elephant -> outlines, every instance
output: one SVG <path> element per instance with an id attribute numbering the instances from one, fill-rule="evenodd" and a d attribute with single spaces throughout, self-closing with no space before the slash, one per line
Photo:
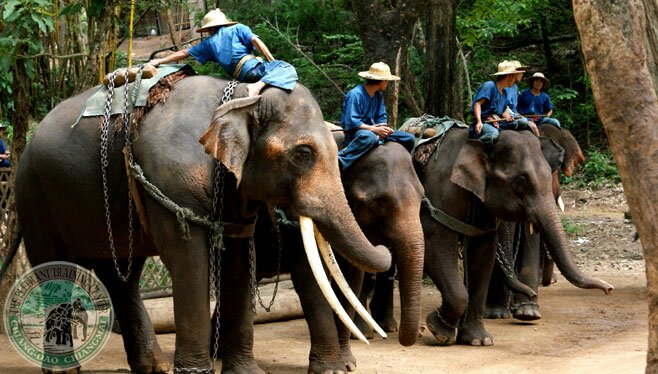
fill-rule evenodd
<path id="1" fill-rule="evenodd" d="M 546 252 L 544 243 L 541 239 L 541 235 L 532 235 L 527 225 L 506 223 L 499 230 L 499 237 L 503 238 L 501 246 L 506 254 L 508 267 L 507 272 L 514 272 L 520 281 L 536 292 L 541 278 L 544 286 L 550 285 L 553 277 L 553 262 Z M 542 151 L 551 168 L 553 193 L 557 203 L 563 208 L 559 183 L 559 171 L 562 170 L 566 175 L 571 176 L 575 168 L 584 161 L 584 157 L 575 137 L 566 129 L 561 129 L 549 124 L 539 125 L 540 134 L 555 143 L 561 152 L 552 147 L 546 147 L 542 142 Z M 502 279 L 505 271 L 501 270 L 502 266 L 496 266 L 493 273 L 488 295 L 485 318 L 514 318 L 525 321 L 541 319 L 537 297 L 532 297 L 519 293 L 514 293 L 510 296 L 510 292 L 503 284 Z"/>
<path id="2" fill-rule="evenodd" d="M 416 175 L 410 153 L 398 143 L 389 142 L 373 149 L 349 168 L 341 172 L 341 178 L 350 207 L 359 225 L 371 243 L 386 245 L 391 251 L 399 270 L 401 302 L 403 306 L 400 330 L 398 341 L 407 347 L 416 343 L 420 326 L 420 312 L 424 242 L 419 212 L 424 190 Z M 319 287 L 312 279 L 312 269 L 304 256 L 299 229 L 290 224 L 272 225 L 272 220 L 264 219 L 257 224 L 255 240 L 258 277 L 272 276 L 278 273 L 290 271 L 292 280 L 299 297 L 310 332 L 311 342 L 308 373 L 337 373 L 352 371 L 356 368 L 356 359 L 350 350 L 350 332 L 339 319 L 325 300 Z M 364 273 L 340 260 L 342 270 L 352 289 L 358 293 Z M 271 249 L 273 241 L 281 240 L 281 258 Z M 293 219 L 293 214 L 286 214 L 287 219 Z M 281 238 L 276 238 L 277 229 L 281 234 Z M 354 312 L 347 304 L 344 308 Z M 337 142 L 341 144 L 339 136 Z"/>
<path id="3" fill-rule="evenodd" d="M 50 342 L 53 337 L 56 338 L 54 345 L 73 347 L 73 338 L 71 332 L 71 325 L 77 322 L 74 320 L 73 307 L 70 303 L 63 303 L 50 310 L 45 321 L 44 332 L 44 338 L 45 342 Z"/>
<path id="4" fill-rule="evenodd" d="M 482 322 L 490 277 L 495 259 L 496 222 L 500 220 L 529 222 L 541 233 L 553 258 L 564 276 L 577 287 L 602 289 L 607 295 L 615 289 L 607 282 L 584 275 L 577 267 L 568 249 L 551 188 L 551 171 L 541 152 L 539 139 L 528 131 L 502 131 L 491 148 L 480 141 L 468 139 L 467 129 L 453 128 L 446 133 L 436 154 L 432 155 L 424 169 L 418 168 L 420 178 L 433 209 L 422 209 L 421 216 L 425 238 L 425 272 L 433 281 L 442 294 L 442 305 L 426 317 L 426 325 L 440 344 L 493 345 L 493 339 Z M 460 231 L 472 234 L 462 239 L 464 266 L 464 277 L 460 275 L 458 264 L 460 256 Z M 439 219 L 439 211 L 443 212 L 443 219 Z"/>
<path id="5" fill-rule="evenodd" d="M 130 175 L 141 182 L 133 185 L 125 169 L 130 152 L 123 153 L 125 129 L 114 126 L 107 145 L 106 184 L 102 180 L 98 118 L 83 117 L 72 127 L 96 87 L 60 103 L 40 123 L 24 152 L 16 173 L 16 207 L 28 257 L 32 266 L 52 260 L 69 261 L 94 270 L 109 292 L 122 332 L 129 365 L 133 372 L 164 372 L 171 369 L 159 346 L 139 294 L 138 281 L 146 256 L 159 255 L 172 276 L 175 320 L 177 330 L 174 369 L 183 372 L 212 372 L 209 300 L 210 268 L 221 274 L 220 295 L 232 295 L 221 303 L 222 324 L 221 336 L 232 344 L 226 346 L 222 363 L 223 373 L 262 373 L 253 356 L 253 316 L 250 306 L 251 297 L 248 252 L 257 211 L 265 203 L 282 207 L 313 220 L 318 230 L 340 254 L 359 269 L 375 272 L 387 270 L 392 262 L 387 247 L 370 245 L 351 212 L 341 183 L 337 160 L 337 147 L 324 123 L 319 106 L 308 89 L 299 83 L 291 92 L 269 87 L 258 96 L 247 98 L 246 84 L 236 85 L 234 99 L 220 106 L 223 89 L 229 85 L 227 81 L 207 76 L 189 76 L 172 85 L 165 102 L 153 104 L 146 110 L 132 138 L 132 160 L 141 166 L 146 183 L 133 166 Z M 223 235 L 223 248 L 215 254 L 221 261 L 210 263 L 209 226 L 214 227 L 212 240 L 215 244 Z M 129 208 L 129 194 L 135 197 L 135 209 Z M 104 204 L 104 188 L 111 198 Z"/>

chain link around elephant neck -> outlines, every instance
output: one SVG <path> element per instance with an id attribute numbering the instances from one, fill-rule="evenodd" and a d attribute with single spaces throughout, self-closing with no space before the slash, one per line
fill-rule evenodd
<path id="1" fill-rule="evenodd" d="M 107 177 L 108 157 L 108 146 L 112 99 L 113 99 L 115 82 L 118 71 L 114 71 L 110 76 L 108 85 L 103 118 L 101 129 L 101 148 L 100 152 L 101 160 L 101 168 L 105 214 L 109 243 L 111 253 L 118 278 L 127 283 L 132 271 L 133 247 L 133 202 L 130 188 L 128 188 L 128 261 L 126 275 L 122 274 L 118 262 L 111 223 L 111 218 L 109 202 L 109 193 Z M 133 88 L 132 97 L 129 97 L 130 92 L 129 85 L 129 70 L 125 69 L 124 76 L 125 80 L 123 125 L 125 133 L 125 147 L 127 148 L 128 162 L 132 167 L 133 159 L 131 150 L 130 117 L 130 113 L 136 101 L 144 67 L 143 65 L 139 68 Z"/>
<path id="2" fill-rule="evenodd" d="M 261 307 L 268 313 L 270 312 L 275 300 L 278 290 L 281 271 L 282 245 L 282 239 L 280 233 L 279 223 L 277 218 L 276 209 L 279 209 L 275 207 L 269 210 L 271 220 L 273 224 L 271 231 L 272 235 L 277 241 L 272 241 L 272 248 L 276 245 L 276 249 L 278 254 L 277 259 L 277 273 L 272 297 L 267 306 L 263 302 L 256 280 L 256 256 L 254 243 L 250 239 L 250 264 L 252 284 L 252 291 Z M 252 302 L 253 308 L 254 318 L 256 315 L 256 311 L 255 302 Z"/>

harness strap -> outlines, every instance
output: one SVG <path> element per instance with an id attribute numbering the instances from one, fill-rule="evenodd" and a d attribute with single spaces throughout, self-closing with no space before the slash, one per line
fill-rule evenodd
<path id="1" fill-rule="evenodd" d="M 428 209 L 433 219 L 450 229 L 459 233 L 470 237 L 482 235 L 496 230 L 498 223 L 492 228 L 486 229 L 479 228 L 457 219 L 451 216 L 439 209 L 433 206 L 428 198 L 425 196 L 423 199 L 424 206 Z"/>

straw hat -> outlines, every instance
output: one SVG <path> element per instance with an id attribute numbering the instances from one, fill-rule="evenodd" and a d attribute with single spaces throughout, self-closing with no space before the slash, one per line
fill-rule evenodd
<path id="1" fill-rule="evenodd" d="M 222 11 L 218 9 L 216 9 L 207 13 L 203 18 L 202 22 L 201 27 L 197 29 L 197 32 L 207 32 L 210 28 L 222 26 L 227 26 L 237 24 L 237 22 L 230 21 Z"/>
<path id="2" fill-rule="evenodd" d="M 527 71 L 529 68 L 529 66 L 522 65 L 520 61 L 516 60 L 513 60 L 509 61 L 515 68 L 519 73 Z"/>
<path id="3" fill-rule="evenodd" d="M 363 71 L 358 73 L 358 75 L 364 78 L 374 80 L 391 81 L 395 81 L 400 80 L 400 77 L 391 74 L 390 67 L 386 63 L 382 62 L 378 62 L 371 65 L 368 71 Z"/>
<path id="4" fill-rule="evenodd" d="M 542 90 L 547 90 L 550 88 L 551 84 L 549 80 L 540 72 L 536 72 L 530 77 L 526 79 L 527 83 L 531 88 L 535 79 L 541 79 L 543 82 Z"/>
<path id="5" fill-rule="evenodd" d="M 0 123 L 0 130 L 6 129 L 8 126 L 6 124 L 2 123 Z"/>
<path id="6" fill-rule="evenodd" d="M 516 69 L 516 67 L 509 61 L 506 60 L 498 64 L 498 70 L 496 73 L 490 74 L 493 76 L 497 76 L 515 74 L 523 72 Z"/>

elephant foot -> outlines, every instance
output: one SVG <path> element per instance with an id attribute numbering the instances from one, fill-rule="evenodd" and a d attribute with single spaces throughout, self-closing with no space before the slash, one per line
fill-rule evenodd
<path id="1" fill-rule="evenodd" d="M 536 320 L 541 319 L 541 314 L 539 310 L 539 305 L 534 302 L 527 302 L 516 305 L 514 310 L 513 317 L 516 319 L 523 321 L 532 321 Z"/>
<path id="2" fill-rule="evenodd" d="M 350 347 L 346 347 L 341 350 L 341 356 L 345 365 L 345 366 L 349 372 L 355 371 L 357 366 L 355 357 L 351 351 Z"/>
<path id="3" fill-rule="evenodd" d="M 433 311 L 427 315 L 426 320 L 426 324 L 428 328 L 433 335 L 438 341 L 439 345 L 446 346 L 455 344 L 456 340 L 456 330 L 455 326 L 451 326 L 446 323 L 440 315 L 438 311 Z"/>
<path id="4" fill-rule="evenodd" d="M 226 367 L 222 366 L 221 374 L 266 374 L 266 372 L 259 367 L 255 361 L 251 362 L 243 365 L 241 365 Z"/>
<path id="5" fill-rule="evenodd" d="M 485 319 L 510 319 L 512 315 L 508 307 L 500 305 L 487 305 L 485 309 L 484 316 Z"/>
<path id="6" fill-rule="evenodd" d="M 132 372 L 139 373 L 166 373 L 172 370 L 172 366 L 163 353 L 156 340 L 153 345 L 151 351 L 134 358 L 129 358 L 129 365 Z"/>
<path id="7" fill-rule="evenodd" d="M 481 322 L 471 325 L 466 324 L 459 329 L 457 340 L 459 344 L 475 346 L 489 346 L 493 345 L 493 338 L 484 327 Z"/>
<path id="8" fill-rule="evenodd" d="M 344 365 L 339 363 L 334 365 L 325 363 L 322 364 L 318 363 L 310 363 L 307 373 L 310 374 L 345 374 L 350 370 Z"/>
<path id="9" fill-rule="evenodd" d="M 374 319 L 385 332 L 394 332 L 398 331 L 398 321 L 391 315 L 387 315 L 389 316 L 377 317 L 373 316 Z"/>

